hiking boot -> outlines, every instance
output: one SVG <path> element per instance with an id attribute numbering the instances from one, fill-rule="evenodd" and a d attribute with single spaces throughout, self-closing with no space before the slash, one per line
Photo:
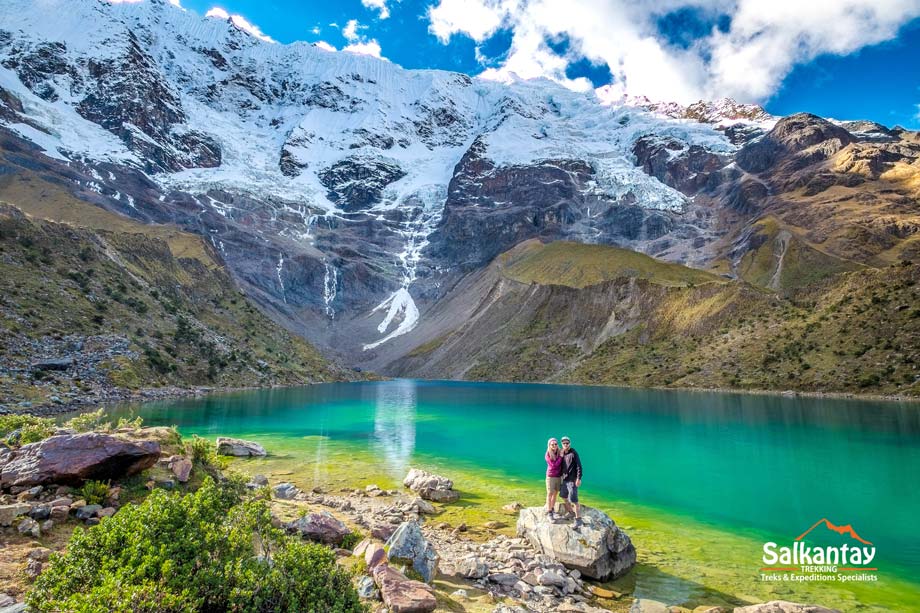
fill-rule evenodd
<path id="1" fill-rule="evenodd" d="M 551 511 L 547 511 L 546 515 L 549 520 L 551 521 L 555 521 L 556 517 L 554 511 L 550 510 Z"/>
<path id="2" fill-rule="evenodd" d="M 582 519 L 578 517 L 577 516 L 574 520 L 573 524 L 573 528 L 577 529 L 578 528 L 582 527 L 583 525 Z"/>

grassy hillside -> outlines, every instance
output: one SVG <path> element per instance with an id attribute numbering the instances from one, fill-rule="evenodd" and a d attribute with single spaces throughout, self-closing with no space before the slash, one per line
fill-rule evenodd
<path id="1" fill-rule="evenodd" d="M 920 265 L 909 263 L 843 274 L 808 290 L 792 300 L 765 301 L 751 304 L 733 317 L 720 318 L 719 326 L 701 333 L 676 333 L 667 327 L 655 329 L 665 312 L 685 310 L 667 300 L 645 324 L 618 337 L 609 339 L 558 379 L 579 383 L 818 391 L 920 395 L 920 271 Z"/>
<path id="2" fill-rule="evenodd" d="M 472 290 L 483 297 L 472 321 L 432 337 L 394 364 L 394 372 L 488 380 L 537 381 L 616 385 L 785 390 L 920 395 L 920 265 L 911 262 L 821 275 L 799 289 L 781 293 L 744 282 L 734 282 L 610 247 L 564 244 L 543 246 L 527 243 L 500 257 L 493 279 L 461 287 L 467 301 Z M 640 273 L 591 283 L 611 276 L 626 262 Z M 455 362 L 467 362 L 461 370 Z"/>
<path id="3" fill-rule="evenodd" d="M 706 272 L 672 263 L 664 262 L 634 251 L 606 245 L 585 244 L 566 241 L 557 241 L 546 244 L 534 239 L 522 243 L 500 256 L 504 276 L 525 283 L 535 283 L 543 285 L 561 285 L 577 288 L 582 288 L 622 277 L 645 279 L 655 284 L 667 286 L 685 286 L 709 283 L 725 283 L 725 279 Z"/>
<path id="4" fill-rule="evenodd" d="M 309 344 L 271 322 L 242 295 L 207 244 L 198 237 L 169 227 L 141 225 L 74 199 L 72 209 L 54 208 L 71 218 L 72 225 L 29 217 L 9 203 L 0 205 L 0 393 L 0 402 L 14 408 L 20 402 L 68 404 L 75 399 L 112 399 L 134 388 L 166 386 L 237 386 L 290 384 L 351 378 L 355 374 L 330 364 Z M 61 370 L 35 368 L 35 361 L 49 359 L 73 359 L 73 363 Z"/>

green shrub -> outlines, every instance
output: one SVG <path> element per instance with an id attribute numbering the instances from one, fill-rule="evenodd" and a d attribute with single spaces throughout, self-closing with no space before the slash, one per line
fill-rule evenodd
<path id="1" fill-rule="evenodd" d="M 80 490 L 80 494 L 87 504 L 102 504 L 108 498 L 110 486 L 108 482 L 90 480 L 86 482 Z"/>
<path id="2" fill-rule="evenodd" d="M 101 408 L 95 411 L 80 414 L 64 423 L 65 427 L 73 429 L 78 432 L 105 431 L 112 431 L 113 429 L 130 428 L 141 428 L 143 421 L 139 416 L 132 419 L 125 417 L 121 417 L 117 421 L 113 421 L 111 417 L 105 414 L 104 408 Z"/>
<path id="3" fill-rule="evenodd" d="M 127 505 L 110 518 L 89 529 L 76 528 L 64 554 L 54 554 L 26 599 L 33 611 L 77 611 L 84 613 L 130 612 L 135 613 L 223 612 L 256 613 L 280 611 L 353 612 L 364 611 L 347 572 L 336 565 L 334 551 L 321 545 L 304 542 L 272 527 L 269 509 L 264 500 L 242 500 L 242 489 L 237 479 L 219 485 L 207 478 L 197 492 L 185 495 L 156 490 L 140 505 Z"/>
<path id="4" fill-rule="evenodd" d="M 340 546 L 345 549 L 352 550 L 364 537 L 359 533 L 353 531 L 345 535 Z"/>
<path id="5" fill-rule="evenodd" d="M 26 414 L 8 414 L 0 416 L 0 438 L 4 438 L 9 445 L 21 445 L 39 441 L 52 435 L 55 428 L 54 419 L 33 416 Z"/>
<path id="6" fill-rule="evenodd" d="M 228 463 L 228 459 L 218 455 L 216 444 L 206 439 L 193 434 L 191 442 L 186 443 L 187 454 L 191 455 L 193 462 L 207 468 L 225 468 Z"/>
<path id="7" fill-rule="evenodd" d="M 107 419 L 104 413 L 104 409 L 101 408 L 95 411 L 80 414 L 65 422 L 64 426 L 72 429 L 79 433 L 88 432 L 100 429 Z"/>

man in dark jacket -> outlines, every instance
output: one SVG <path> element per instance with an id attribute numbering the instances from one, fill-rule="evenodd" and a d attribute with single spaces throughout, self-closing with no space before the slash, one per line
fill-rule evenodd
<path id="1" fill-rule="evenodd" d="M 564 501 L 567 513 L 571 513 L 574 505 L 574 520 L 573 527 L 578 528 L 583 524 L 580 515 L 580 506 L 578 502 L 578 489 L 581 485 L 582 471 L 582 465 L 577 451 L 572 447 L 569 437 L 565 436 L 561 439 L 563 456 L 561 486 L 560 494 Z"/>

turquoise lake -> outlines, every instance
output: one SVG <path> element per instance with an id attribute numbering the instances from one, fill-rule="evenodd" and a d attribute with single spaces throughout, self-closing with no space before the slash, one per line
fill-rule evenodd
<path id="1" fill-rule="evenodd" d="M 693 603 L 717 593 L 726 599 L 821 597 L 847 610 L 906 610 L 920 599 L 920 404 L 844 399 L 571 386 L 395 380 L 253 391 L 142 405 L 117 411 L 141 415 L 147 425 L 176 425 L 183 435 L 250 437 L 288 464 L 303 486 L 356 476 L 386 480 L 395 488 L 410 466 L 423 466 L 454 478 L 466 501 L 465 512 L 492 507 L 511 495 L 537 505 L 543 495 L 544 453 L 547 437 L 569 435 L 584 464 L 583 500 L 610 513 L 622 525 L 633 528 L 641 565 L 632 581 L 636 595 Z M 789 543 L 823 517 L 838 525 L 847 524 L 877 548 L 878 581 L 871 584 L 769 585 L 759 579 L 763 541 Z"/>

